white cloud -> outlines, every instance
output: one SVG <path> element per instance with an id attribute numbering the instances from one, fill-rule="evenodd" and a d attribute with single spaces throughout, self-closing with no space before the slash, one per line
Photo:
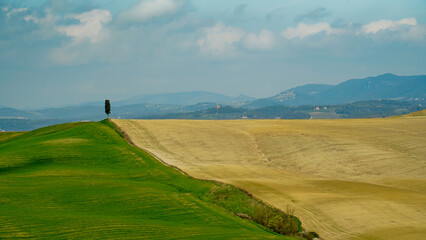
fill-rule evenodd
<path id="1" fill-rule="evenodd" d="M 295 28 L 290 27 L 283 31 L 281 33 L 282 36 L 288 39 L 298 38 L 302 39 L 311 35 L 314 35 L 319 33 L 324 32 L 328 35 L 341 33 L 344 31 L 341 29 L 336 29 L 331 27 L 328 23 L 323 22 L 310 25 L 302 23 L 299 23 L 297 27 Z"/>
<path id="2" fill-rule="evenodd" d="M 425 39 L 426 35 L 426 25 L 417 25 L 411 27 L 406 31 L 401 33 L 401 37 L 400 35 L 401 40 L 410 41 L 422 41 Z"/>
<path id="3" fill-rule="evenodd" d="M 67 44 L 67 45 L 60 47 L 62 48 L 57 48 L 51 49 L 51 50 L 49 54 L 51 59 L 53 63 L 61 65 L 70 65 L 77 62 L 78 64 L 78 60 L 83 61 L 88 59 L 87 57 L 85 58 L 81 57 L 82 55 L 81 51 L 77 48 L 76 48 L 71 44 Z"/>
<path id="4" fill-rule="evenodd" d="M 112 18 L 110 11 L 99 9 L 94 9 L 94 10 L 87 12 L 79 14 L 72 14 L 67 16 L 66 18 L 79 20 L 81 24 L 55 27 L 57 31 L 70 37 L 72 37 L 74 43 L 80 42 L 84 40 L 90 40 L 91 44 L 97 42 L 104 38 L 107 33 L 106 29 L 104 28 L 104 24 L 110 22 Z"/>
<path id="5" fill-rule="evenodd" d="M 28 22 L 31 21 L 33 21 L 35 23 L 40 23 L 40 18 L 37 17 L 33 15 L 28 15 L 24 17 L 24 20 Z"/>
<path id="6" fill-rule="evenodd" d="M 51 9 L 47 8 L 45 10 L 45 16 L 44 18 L 40 18 L 34 15 L 30 15 L 24 16 L 24 18 L 23 19 L 28 22 L 31 21 L 37 24 L 48 25 L 53 25 L 57 20 L 58 22 L 59 18 L 58 16 L 53 14 Z"/>
<path id="7" fill-rule="evenodd" d="M 250 49 L 265 50 L 270 49 L 274 46 L 276 42 L 275 35 L 274 33 L 265 29 L 264 29 L 257 35 L 253 33 L 249 33 L 244 37 L 243 41 L 245 46 Z"/>
<path id="8" fill-rule="evenodd" d="M 201 52 L 205 54 L 209 54 L 215 56 L 228 56 L 232 55 L 236 53 L 235 45 L 241 43 L 241 45 L 248 49 L 259 50 L 266 50 L 270 49 L 275 46 L 276 40 L 275 33 L 268 30 L 264 29 L 258 34 L 252 33 L 248 33 L 238 28 L 231 26 L 227 26 L 221 22 L 217 22 L 214 26 L 205 28 L 203 30 L 204 35 L 198 39 L 197 44 Z"/>
<path id="9" fill-rule="evenodd" d="M 369 34 L 375 34 L 383 30 L 389 30 L 394 31 L 398 29 L 401 26 L 407 25 L 408 26 L 413 26 L 417 25 L 417 22 L 415 18 L 406 18 L 396 21 L 388 20 L 384 19 L 382 20 L 376 21 L 363 25 L 361 29 L 361 32 Z"/>
<path id="10" fill-rule="evenodd" d="M 175 1 L 171 0 L 142 0 L 140 3 L 123 12 L 121 17 L 127 20 L 136 21 L 142 21 L 140 22 L 146 21 L 152 18 L 160 16 L 171 13 L 176 12 L 179 6 Z"/>
<path id="11" fill-rule="evenodd" d="M 8 12 L 9 8 L 6 7 L 6 8 L 1 9 L 4 11 L 8 11 L 6 15 L 8 18 L 13 15 L 18 13 L 25 12 L 29 9 L 25 8 L 16 8 L 9 11 Z"/>
<path id="12" fill-rule="evenodd" d="M 245 32 L 240 29 L 230 26 L 225 26 L 222 22 L 218 22 L 212 27 L 204 28 L 204 36 L 198 40 L 197 44 L 200 48 L 201 52 L 218 56 L 221 55 L 229 55 L 235 52 L 234 44 L 238 42 L 242 39 L 245 34 Z"/>

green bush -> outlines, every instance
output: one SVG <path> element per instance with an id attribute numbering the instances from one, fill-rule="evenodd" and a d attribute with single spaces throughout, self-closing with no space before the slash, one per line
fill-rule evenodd
<path id="1" fill-rule="evenodd" d="M 293 216 L 294 210 L 290 208 L 288 208 L 286 213 L 270 206 L 258 200 L 241 190 L 231 185 L 219 184 L 211 190 L 207 197 L 213 202 L 221 206 L 239 216 L 250 219 L 259 224 L 278 233 L 286 235 L 292 235 L 301 231 L 301 223 L 297 217 Z"/>
<path id="2" fill-rule="evenodd" d="M 306 238 L 308 240 L 312 240 L 316 238 L 319 238 L 319 235 L 315 232 L 307 232 L 305 236 L 303 237 Z"/>

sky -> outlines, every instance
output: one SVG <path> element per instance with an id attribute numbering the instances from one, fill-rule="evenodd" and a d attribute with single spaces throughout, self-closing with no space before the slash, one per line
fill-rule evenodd
<path id="1" fill-rule="evenodd" d="M 426 0 L 397 1 L 393 0 L 245 0 L 85 0 L 0 0 L 0 106 L 4 106 L 24 109 L 61 106 L 108 99 L 112 102 L 143 94 L 191 91 L 209 91 L 234 96 L 245 94 L 257 98 L 268 97 L 290 88 L 310 83 L 325 84 L 336 84 L 345 80 L 389 73 L 401 75 L 413 75 L 426 74 Z"/>

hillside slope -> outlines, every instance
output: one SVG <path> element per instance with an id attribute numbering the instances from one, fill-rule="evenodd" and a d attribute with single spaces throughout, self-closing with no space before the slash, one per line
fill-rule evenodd
<path id="1" fill-rule="evenodd" d="M 426 115 L 426 109 L 420 111 L 414 112 L 400 116 L 401 117 L 425 117 Z"/>
<path id="2" fill-rule="evenodd" d="M 150 155 L 130 145 L 106 122 L 75 123 L 52 126 L 25 133 L 0 133 L 0 239 L 19 239 L 23 238 L 40 239 L 291 239 L 267 231 L 253 223 L 233 215 L 207 200 L 206 195 L 218 184 L 193 179 L 170 167 L 164 165 Z"/>
<path id="3" fill-rule="evenodd" d="M 422 117 L 406 118 L 325 120 L 243 120 L 221 121 L 186 120 L 113 120 L 126 131 L 134 143 L 153 152 L 166 162 L 178 166 L 196 177 L 217 180 L 236 185 L 252 193 L 263 200 L 282 209 L 286 209 L 288 205 L 296 207 L 295 215 L 300 218 L 307 228 L 317 232 L 326 239 L 395 239 L 422 239 L 426 234 L 426 125 L 426 119 Z"/>
<path id="4" fill-rule="evenodd" d="M 163 93 L 161 94 L 148 94 L 132 97 L 128 99 L 116 102 L 118 106 L 133 104 L 143 104 L 141 103 L 150 104 L 159 104 L 182 105 L 192 105 L 205 102 L 210 102 L 222 104 L 229 104 L 249 101 L 255 99 L 244 95 L 240 95 L 236 97 L 232 97 L 221 94 L 209 92 L 201 91 L 193 91 L 191 92 Z"/>
<path id="5" fill-rule="evenodd" d="M 410 76 L 399 76 L 390 73 L 361 79 L 354 79 L 348 80 L 336 85 L 312 84 L 301 86 L 284 91 L 277 95 L 268 98 L 255 100 L 243 105 L 243 107 L 250 108 L 257 108 L 274 105 L 300 106 L 301 105 L 314 105 L 337 104 L 349 103 L 358 101 L 390 99 L 409 100 L 426 98 L 426 75 Z"/>

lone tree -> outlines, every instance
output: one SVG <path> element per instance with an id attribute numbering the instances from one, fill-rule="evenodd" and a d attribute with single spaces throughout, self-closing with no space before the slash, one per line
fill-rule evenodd
<path id="1" fill-rule="evenodd" d="M 109 119 L 109 116 L 111 112 L 110 113 L 111 109 L 110 102 L 107 98 L 107 100 L 105 100 L 105 112 L 107 115 Z"/>

